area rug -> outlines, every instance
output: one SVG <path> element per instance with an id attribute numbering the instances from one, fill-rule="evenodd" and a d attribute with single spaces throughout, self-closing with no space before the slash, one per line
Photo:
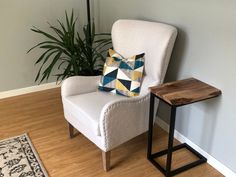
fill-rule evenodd
<path id="1" fill-rule="evenodd" d="M 0 177 L 48 177 L 48 175 L 39 158 L 36 151 L 33 146 L 27 134 L 25 134 L 18 136 L 3 140 L 0 141 Z"/>

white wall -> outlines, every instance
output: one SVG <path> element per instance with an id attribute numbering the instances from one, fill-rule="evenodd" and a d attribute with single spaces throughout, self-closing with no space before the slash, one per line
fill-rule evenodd
<path id="1" fill-rule="evenodd" d="M 167 74 L 166 81 L 168 81 L 190 77 L 195 77 L 217 87 L 222 90 L 223 94 L 221 97 L 181 108 L 177 112 L 177 130 L 229 168 L 236 172 L 236 152 L 235 154 L 236 144 L 235 138 L 236 130 L 236 119 L 235 104 L 236 94 L 235 90 L 236 84 L 236 34 L 236 13 L 235 9 L 236 5 L 236 1 L 230 0 L 223 1 L 207 0 L 180 0 L 176 1 L 172 0 L 118 0 L 99 0 L 100 22 L 100 26 L 101 30 L 109 30 L 114 21 L 121 18 L 130 18 L 164 22 L 175 26 L 179 29 L 179 34 Z M 167 107 L 162 104 L 159 110 L 159 115 L 166 120 L 169 114 Z"/>
<path id="2" fill-rule="evenodd" d="M 85 10 L 85 0 L 15 0 L 0 0 L 0 23 L 1 21 L 0 31 L 0 91 L 4 91 L 36 85 L 34 82 L 38 67 L 35 67 L 34 64 L 41 51 L 36 50 L 29 54 L 25 54 L 31 47 L 44 39 L 40 36 L 35 33 L 31 32 L 30 29 L 32 26 L 36 26 L 47 31 L 48 31 L 48 26 L 47 22 L 50 22 L 52 24 L 56 24 L 56 19 L 64 19 L 65 9 L 69 12 L 74 9 L 75 13 L 79 18 L 82 25 L 86 18 L 84 18 Z M 51 78 L 49 82 L 54 81 L 56 78 Z"/>

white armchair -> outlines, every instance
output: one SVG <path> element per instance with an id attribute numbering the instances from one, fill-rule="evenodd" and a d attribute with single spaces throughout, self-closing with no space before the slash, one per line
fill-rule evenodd
<path id="1" fill-rule="evenodd" d="M 126 58 L 141 53 L 145 52 L 145 70 L 141 88 L 141 92 L 139 96 L 130 98 L 105 92 L 97 91 L 100 76 L 76 76 L 68 78 L 63 82 L 61 91 L 64 110 L 64 115 L 69 124 L 70 136 L 73 137 L 73 128 L 75 128 L 90 140 L 102 150 L 104 170 L 109 170 L 110 166 L 110 151 L 125 142 L 145 132 L 148 130 L 149 100 L 149 91 L 148 87 L 162 83 L 165 75 L 171 54 L 177 34 L 177 30 L 172 26 L 160 23 L 132 20 L 119 20 L 112 26 L 112 39 L 114 50 Z"/>

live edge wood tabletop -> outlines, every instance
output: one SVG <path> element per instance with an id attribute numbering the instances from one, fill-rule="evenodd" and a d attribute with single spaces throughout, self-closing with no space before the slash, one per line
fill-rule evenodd
<path id="1" fill-rule="evenodd" d="M 162 84 L 159 86 L 150 87 L 152 93 L 156 96 L 170 105 L 175 106 L 181 106 L 208 99 L 219 96 L 222 92 L 220 90 L 216 88 L 197 79 L 193 78 L 190 78 L 186 79 Z"/>

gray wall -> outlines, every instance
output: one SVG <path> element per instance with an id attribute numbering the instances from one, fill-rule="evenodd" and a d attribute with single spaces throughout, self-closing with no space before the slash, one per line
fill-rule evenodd
<path id="1" fill-rule="evenodd" d="M 79 18 L 82 25 L 85 20 L 84 16 L 85 12 L 85 2 L 87 1 L 81 0 L 12 0 L 0 0 L 0 23 L 1 21 L 0 33 L 0 91 L 4 91 L 36 85 L 34 81 L 38 68 L 33 65 L 39 55 L 41 51 L 37 50 L 27 55 L 26 53 L 31 47 L 44 39 L 36 34 L 30 31 L 31 26 L 36 26 L 47 31 L 48 27 L 47 21 L 52 24 L 56 24 L 56 19 L 63 19 L 66 9 L 69 13 L 73 7 L 76 14 Z M 49 82 L 55 81 L 55 78 L 51 78 Z"/>
<path id="2" fill-rule="evenodd" d="M 234 171 L 236 173 L 236 155 L 235 151 L 236 147 L 235 135 L 236 131 L 236 115 L 234 102 L 236 97 L 235 86 L 236 88 L 236 33 L 236 13 L 235 9 L 236 5 L 236 1 L 230 0 L 223 1 L 209 0 L 177 0 L 119 0 L 99 0 L 99 22 L 101 30 L 110 30 L 112 23 L 116 20 L 122 18 L 130 18 L 164 22 L 171 24 L 177 27 L 179 31 L 178 37 L 171 61 L 167 72 L 166 81 L 170 81 L 190 77 L 194 77 L 220 88 L 223 92 L 222 97 L 184 107 L 178 110 L 177 115 L 177 130 L 218 160 Z M 168 114 L 168 108 L 162 104 L 159 110 L 159 116 L 167 120 Z"/>

